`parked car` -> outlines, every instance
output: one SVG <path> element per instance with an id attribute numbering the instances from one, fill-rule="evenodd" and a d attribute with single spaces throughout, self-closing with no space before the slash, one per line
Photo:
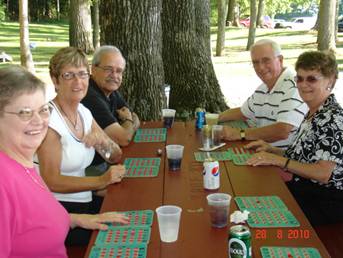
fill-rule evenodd
<path id="1" fill-rule="evenodd" d="M 274 28 L 282 28 L 280 26 L 282 25 L 279 25 L 283 23 L 287 21 L 283 19 L 275 19 L 273 20 L 274 26 Z"/>
<path id="2" fill-rule="evenodd" d="M 314 27 L 316 21 L 316 17 L 296 17 L 289 21 L 280 22 L 276 24 L 275 23 L 275 28 L 284 28 L 297 29 L 302 30 L 300 29 L 307 30 L 308 30 Z"/>
<path id="3" fill-rule="evenodd" d="M 343 32 L 343 17 L 340 17 L 338 20 L 338 32 Z"/>
<path id="4" fill-rule="evenodd" d="M 270 17 L 266 15 L 266 16 L 263 17 L 263 22 L 262 27 L 265 28 L 273 28 L 273 23 Z M 245 18 L 240 20 L 240 25 L 244 26 L 245 27 L 250 27 L 250 17 Z"/>

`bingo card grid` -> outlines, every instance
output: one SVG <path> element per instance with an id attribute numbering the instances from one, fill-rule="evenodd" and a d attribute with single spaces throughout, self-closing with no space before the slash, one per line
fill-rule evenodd
<path id="1" fill-rule="evenodd" d="M 141 128 L 137 130 L 134 138 L 134 142 L 162 142 L 166 141 L 167 128 Z"/>
<path id="2" fill-rule="evenodd" d="M 230 149 L 229 147 L 227 152 L 228 152 L 230 157 L 230 161 L 231 159 L 235 165 L 246 165 L 246 161 L 253 156 L 256 152 L 253 150 L 246 149 L 242 147 L 231 147 Z"/>
<path id="3" fill-rule="evenodd" d="M 261 211 L 256 211 L 250 212 L 248 217 L 248 221 L 247 221 L 250 227 L 258 228 L 291 227 L 298 227 L 301 225 L 298 221 L 294 216 L 289 210 L 265 210 Z"/>
<path id="4" fill-rule="evenodd" d="M 151 226 L 153 222 L 153 220 L 154 212 L 151 210 L 135 210 L 137 211 L 132 211 L 118 212 L 125 215 L 129 218 L 129 224 L 125 225 L 127 224 L 124 225 L 120 223 L 113 223 L 110 225 L 109 226 L 110 228 L 118 226 Z"/>
<path id="5" fill-rule="evenodd" d="M 274 209 L 281 210 L 288 210 L 287 206 L 284 203 L 278 196 L 239 196 L 234 198 L 237 205 L 241 211 L 247 210 L 250 211 L 255 211 L 267 209 L 270 210 Z"/>
<path id="6" fill-rule="evenodd" d="M 141 243 L 149 244 L 150 239 L 151 230 L 149 226 L 128 226 L 126 227 L 123 226 L 119 227 L 113 227 L 105 231 L 99 231 L 95 243 L 96 246 L 118 245 L 137 244 L 143 244 Z"/>
<path id="7" fill-rule="evenodd" d="M 124 166 L 126 167 L 126 171 L 124 176 L 128 178 L 141 177 L 155 177 L 157 176 L 159 172 L 159 168 L 161 160 L 160 158 L 126 158 L 124 162 Z"/>
<path id="8" fill-rule="evenodd" d="M 147 250 L 147 246 L 142 244 L 140 245 L 131 245 L 119 246 L 103 247 L 93 246 L 90 253 L 90 258 L 145 258 L 146 256 Z"/>
<path id="9" fill-rule="evenodd" d="M 300 247 L 290 247 L 264 246 L 260 248 L 261 254 L 263 258 L 288 258 L 292 257 L 307 258 L 320 258 L 321 256 L 316 248 Z"/>
<path id="10" fill-rule="evenodd" d="M 194 154 L 196 162 L 197 161 L 203 162 L 204 161 L 209 158 L 211 158 L 217 161 L 223 161 L 230 160 L 230 158 L 229 153 L 224 151 L 225 152 L 195 152 Z"/>

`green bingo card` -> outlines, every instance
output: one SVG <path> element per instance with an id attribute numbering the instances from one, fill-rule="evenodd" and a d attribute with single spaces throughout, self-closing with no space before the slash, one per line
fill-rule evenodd
<path id="1" fill-rule="evenodd" d="M 241 120 L 234 120 L 236 121 L 231 121 L 223 122 L 219 123 L 222 125 L 226 125 L 232 127 L 232 128 L 245 129 L 249 127 L 247 123 L 245 121 Z"/>
<path id="2" fill-rule="evenodd" d="M 263 258 L 289 258 L 293 257 L 300 258 L 320 258 L 321 256 L 319 252 L 316 248 L 298 247 L 277 247 L 265 246 L 260 248 L 261 254 Z"/>
<path id="3" fill-rule="evenodd" d="M 117 226 L 144 226 L 151 226 L 153 221 L 154 212 L 151 210 L 136 210 L 134 211 L 129 211 L 121 212 L 119 213 L 123 214 L 127 216 L 129 220 L 129 224 L 127 225 L 123 225 L 120 223 L 111 223 L 113 224 L 109 227 L 111 228 Z"/>
<path id="4" fill-rule="evenodd" d="M 146 258 L 147 248 L 146 244 L 141 244 L 139 245 L 131 245 L 119 246 L 103 247 L 93 246 L 89 257 L 92 258 Z"/>
<path id="5" fill-rule="evenodd" d="M 263 210 L 259 211 L 255 211 L 251 212 L 250 213 L 248 217 L 248 221 L 247 221 L 250 227 L 262 228 L 281 227 L 296 227 L 300 226 L 300 224 L 296 218 L 294 216 L 289 210 Z"/>
<path id="6" fill-rule="evenodd" d="M 136 244 L 149 243 L 150 237 L 150 232 L 151 230 L 149 226 L 121 226 L 119 227 L 112 227 L 105 231 L 99 231 L 96 240 L 95 245 L 100 246 L 111 245 L 115 245 Z"/>
<path id="7" fill-rule="evenodd" d="M 227 153 L 228 151 L 231 160 L 232 160 L 235 165 L 246 165 L 246 161 L 250 158 L 252 157 L 255 152 L 254 150 L 244 149 L 246 148 L 240 147 L 231 147 L 230 149 L 229 147 Z"/>
<path id="8" fill-rule="evenodd" d="M 134 142 L 162 142 L 166 141 L 166 136 L 167 132 L 166 128 L 142 128 L 144 129 L 139 129 L 137 130 L 134 138 Z"/>
<path id="9" fill-rule="evenodd" d="M 137 177 L 154 177 L 158 175 L 159 171 L 159 167 L 161 162 L 161 158 L 129 158 L 125 159 L 124 164 L 124 165 L 126 169 L 125 176 L 126 177 L 132 177 L 130 178 Z"/>
<path id="10" fill-rule="evenodd" d="M 287 210 L 287 207 L 281 199 L 277 196 L 246 196 L 242 197 L 236 197 L 234 198 L 236 203 L 241 211 L 248 210 L 248 211 L 269 210 Z"/>
<path id="11" fill-rule="evenodd" d="M 196 161 L 198 161 L 202 162 L 209 158 L 211 158 L 215 160 L 220 161 L 230 160 L 230 156 L 228 152 L 196 152 L 194 153 Z"/>

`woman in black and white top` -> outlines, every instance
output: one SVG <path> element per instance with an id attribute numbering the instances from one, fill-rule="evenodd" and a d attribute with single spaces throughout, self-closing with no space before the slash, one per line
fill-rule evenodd
<path id="1" fill-rule="evenodd" d="M 343 221 L 343 125 L 343 110 L 331 92 L 335 84 L 338 74 L 337 63 L 333 54 L 319 51 L 309 51 L 300 55 L 296 63 L 296 80 L 300 95 L 309 108 L 309 111 L 298 130 L 294 141 L 285 152 L 262 141 L 256 141 L 247 145 L 248 148 L 255 148 L 258 152 L 247 163 L 254 166 L 263 165 L 275 165 L 283 168 L 293 174 L 293 179 L 287 185 L 308 218 L 312 225 L 335 223 Z"/>

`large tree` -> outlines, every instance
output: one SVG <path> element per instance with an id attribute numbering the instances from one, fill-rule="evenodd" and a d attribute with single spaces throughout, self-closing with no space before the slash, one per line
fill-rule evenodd
<path id="1" fill-rule="evenodd" d="M 193 114 L 196 107 L 202 107 L 211 112 L 215 112 L 225 109 L 226 105 L 216 77 L 211 58 L 210 35 L 210 21 L 209 16 L 210 10 L 209 1 L 205 0 L 185 0 L 181 1 L 175 0 L 163 0 L 163 18 L 162 22 L 163 28 L 163 57 L 166 82 L 171 85 L 170 100 L 170 106 L 185 114 Z"/>
<path id="2" fill-rule="evenodd" d="M 318 50 L 326 50 L 330 49 L 335 51 L 336 47 L 335 42 L 335 33 L 336 29 L 335 25 L 336 11 L 336 0 L 321 0 L 320 3 L 319 17 L 318 38 L 317 40 L 318 44 Z"/>
<path id="3" fill-rule="evenodd" d="M 226 22 L 228 7 L 228 0 L 217 0 L 218 6 L 218 26 L 216 48 L 216 56 L 221 56 L 225 46 L 225 34 Z"/>
<path id="4" fill-rule="evenodd" d="M 163 104 L 164 88 L 165 84 L 171 85 L 169 106 L 176 109 L 179 115 L 187 117 L 193 114 L 196 107 L 203 107 L 210 111 L 217 111 L 226 108 L 225 102 L 215 75 L 211 59 L 209 13 L 209 0 L 185 0 L 181 1 L 175 0 L 117 0 L 100 1 L 100 8 L 101 44 L 112 44 L 117 46 L 122 50 L 127 63 L 124 81 L 121 90 L 128 102 L 143 120 L 159 119 Z"/>
<path id="5" fill-rule="evenodd" d="M 69 21 L 69 42 L 70 46 L 74 46 L 79 48 L 83 50 L 86 54 L 92 53 L 94 50 L 92 36 L 92 28 L 91 17 L 90 4 L 89 0 L 70 0 Z"/>
<path id="6" fill-rule="evenodd" d="M 162 38 L 161 21 L 160 17 L 162 9 L 162 0 L 109 0 L 100 2 L 100 8 L 101 44 L 111 44 L 117 46 L 122 52 L 127 61 L 124 80 L 120 89 L 126 99 L 134 110 L 143 120 L 156 119 L 160 118 L 161 108 L 163 104 L 164 88 L 164 78 L 162 56 Z"/>
<path id="7" fill-rule="evenodd" d="M 30 72 L 34 73 L 35 72 L 33 60 L 29 45 L 29 33 L 28 12 L 28 0 L 20 0 L 19 3 L 19 11 L 20 33 L 20 49 L 21 65 L 27 68 Z"/>
<path id="8" fill-rule="evenodd" d="M 256 31 L 256 25 L 257 13 L 256 4 L 256 0 L 251 0 L 250 3 L 250 23 L 248 39 L 246 50 L 249 50 L 252 45 L 254 44 Z"/>

